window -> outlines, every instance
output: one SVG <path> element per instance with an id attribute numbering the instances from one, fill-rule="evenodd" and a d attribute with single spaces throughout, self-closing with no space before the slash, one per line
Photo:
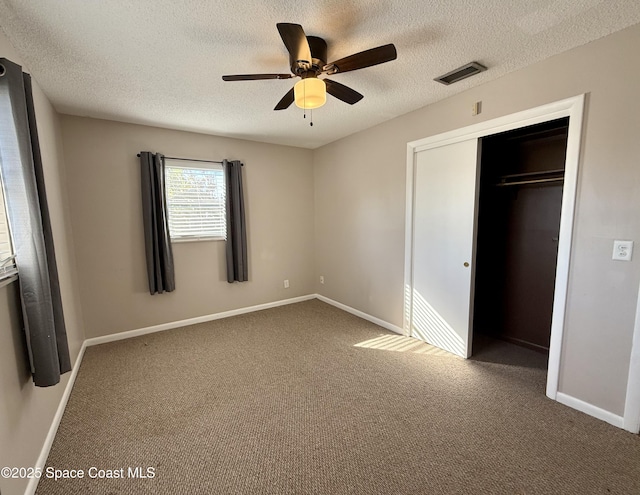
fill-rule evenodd
<path id="1" fill-rule="evenodd" d="M 166 196 L 168 212 L 170 234 L 172 241 L 213 240 L 221 240 L 226 239 L 226 226 L 225 185 L 224 172 L 221 165 L 193 161 L 165 159 L 165 168 Z"/>
<path id="2" fill-rule="evenodd" d="M 15 265 L 13 248 L 10 233 L 8 218 L 6 212 L 6 208 L 1 175 L 0 177 L 0 281 L 9 278 L 17 273 L 16 265 Z"/>

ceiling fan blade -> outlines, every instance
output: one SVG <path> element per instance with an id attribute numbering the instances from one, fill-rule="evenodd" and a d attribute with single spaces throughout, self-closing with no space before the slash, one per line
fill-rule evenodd
<path id="1" fill-rule="evenodd" d="M 299 24 L 285 23 L 278 23 L 277 28 L 284 43 L 289 53 L 292 62 L 303 61 L 310 65 L 312 64 L 312 60 L 310 48 L 305 34 L 303 28 Z"/>
<path id="2" fill-rule="evenodd" d="M 388 44 L 374 48 L 340 59 L 325 66 L 324 69 L 329 74 L 346 72 L 360 69 L 380 64 L 397 59 L 397 52 L 394 44 Z"/>
<path id="3" fill-rule="evenodd" d="M 280 100 L 274 109 L 275 110 L 280 110 L 287 109 L 294 101 L 294 88 L 291 88 L 289 92 L 286 93 L 284 97 Z"/>
<path id="4" fill-rule="evenodd" d="M 253 80 L 276 79 L 288 79 L 294 77 L 292 74 L 247 74 L 243 75 L 223 75 L 222 78 L 225 81 L 244 81 Z"/>
<path id="5" fill-rule="evenodd" d="M 363 98 L 363 95 L 352 89 L 342 84 L 328 79 L 323 79 L 326 84 L 326 91 L 333 96 L 351 105 L 355 104 Z"/>

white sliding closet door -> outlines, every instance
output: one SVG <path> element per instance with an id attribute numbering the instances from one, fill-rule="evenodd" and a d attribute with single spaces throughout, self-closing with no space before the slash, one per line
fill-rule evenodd
<path id="1" fill-rule="evenodd" d="M 471 341 L 470 336 L 472 321 L 475 230 L 478 180 L 479 176 L 478 157 L 478 139 L 472 139 L 418 152 L 415 158 L 413 248 L 413 284 L 411 322 L 411 335 L 464 358 L 471 356 Z"/>

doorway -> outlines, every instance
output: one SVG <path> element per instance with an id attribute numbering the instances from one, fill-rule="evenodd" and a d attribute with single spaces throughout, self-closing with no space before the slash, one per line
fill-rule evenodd
<path id="1" fill-rule="evenodd" d="M 453 131 L 408 143 L 407 168 L 407 190 L 405 244 L 405 307 L 404 333 L 427 341 L 440 339 L 435 345 L 466 358 L 471 356 L 475 321 L 476 286 L 477 258 L 483 254 L 476 240 L 479 226 L 479 203 L 482 181 L 479 164 L 483 156 L 482 146 L 491 146 L 490 137 L 516 130 L 565 119 L 566 134 L 565 163 L 563 174 L 559 225 L 555 251 L 557 260 L 551 308 L 551 328 L 548 346 L 549 353 L 546 389 L 547 396 L 555 400 L 557 392 L 566 303 L 584 102 L 584 95 L 571 98 Z M 450 153 L 458 153 L 457 161 L 464 160 L 465 166 L 458 164 L 460 172 L 453 182 L 449 174 L 442 174 Z M 460 183 L 472 186 L 461 202 L 451 201 L 446 192 L 451 187 L 457 188 L 455 194 L 461 191 Z M 434 278 L 430 266 L 447 280 L 457 280 L 456 284 L 441 283 L 434 287 L 429 285 Z M 443 201 L 423 201 L 425 190 L 439 194 Z M 456 311 L 458 318 L 448 316 L 449 308 L 464 308 L 465 312 Z M 441 223 L 440 218 L 457 214 L 455 221 Z M 548 174 L 538 178 L 554 180 L 559 178 Z M 544 190 L 543 195 L 555 196 Z M 425 261 L 426 254 L 432 257 Z M 421 210 L 427 204 L 428 210 Z M 499 175 L 516 175 L 505 173 Z"/>
<path id="2" fill-rule="evenodd" d="M 474 284 L 473 353 L 490 346 L 495 338 L 548 355 L 550 342 L 565 166 L 569 119 L 563 118 L 481 138 L 480 179 L 479 189 L 476 267 Z"/>

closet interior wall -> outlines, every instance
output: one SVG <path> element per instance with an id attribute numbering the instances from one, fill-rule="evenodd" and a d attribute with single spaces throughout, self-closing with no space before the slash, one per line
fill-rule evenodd
<path id="1" fill-rule="evenodd" d="M 478 223 L 473 335 L 483 334 L 547 353 L 549 348 L 563 185 L 567 141 L 568 117 L 487 137 L 481 140 L 481 165 Z"/>

